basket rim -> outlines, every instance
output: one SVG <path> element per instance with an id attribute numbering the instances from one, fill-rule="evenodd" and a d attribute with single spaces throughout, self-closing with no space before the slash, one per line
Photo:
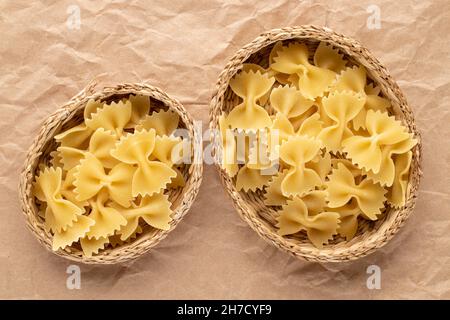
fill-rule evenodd
<path id="1" fill-rule="evenodd" d="M 62 249 L 53 252 L 51 245 L 52 236 L 44 230 L 43 223 L 38 220 L 34 197 L 31 193 L 31 184 L 35 177 L 34 173 L 45 145 L 51 141 L 63 124 L 71 119 L 76 113 L 83 109 L 89 99 L 106 99 L 115 95 L 128 94 L 141 94 L 157 100 L 167 107 L 176 111 L 180 115 L 180 120 L 188 129 L 189 137 L 193 142 L 194 151 L 202 145 L 195 133 L 193 119 L 189 113 L 177 99 L 171 97 L 161 89 L 146 83 L 125 83 L 114 86 L 106 86 L 100 89 L 96 90 L 98 84 L 96 80 L 92 80 L 87 86 L 65 104 L 59 107 L 49 116 L 43 122 L 34 140 L 26 153 L 26 158 L 20 174 L 18 188 L 22 214 L 25 215 L 27 227 L 34 235 L 37 240 L 49 251 L 61 257 L 84 264 L 115 264 L 133 260 L 143 255 L 165 238 L 179 223 L 186 214 L 197 196 L 202 179 L 203 166 L 201 153 L 194 152 L 194 161 L 189 165 L 188 178 L 182 190 L 177 206 L 173 207 L 172 221 L 168 230 L 156 230 L 147 234 L 142 234 L 136 239 L 128 243 L 103 251 L 91 257 L 86 257 L 79 252 L 68 252 Z"/>
<path id="2" fill-rule="evenodd" d="M 406 204 L 400 209 L 391 208 L 387 214 L 393 216 L 391 223 L 384 222 L 379 228 L 369 236 L 353 243 L 345 247 L 333 248 L 334 245 L 327 245 L 323 249 L 319 249 L 308 243 L 297 243 L 291 239 L 280 236 L 264 222 L 262 217 L 245 201 L 226 172 L 216 162 L 216 166 L 221 181 L 232 201 L 235 208 L 242 219 L 265 240 L 280 249 L 298 258 L 310 261 L 323 262 L 339 262 L 355 260 L 371 253 L 385 245 L 399 230 L 413 211 L 418 193 L 418 189 L 422 172 L 421 167 L 422 149 L 421 136 L 416 126 L 413 113 L 406 100 L 405 96 L 387 70 L 372 54 L 372 53 L 356 40 L 338 33 L 327 27 L 321 27 L 310 25 L 302 25 L 269 30 L 262 33 L 252 41 L 242 47 L 233 55 L 220 74 L 211 97 L 209 115 L 211 132 L 218 128 L 218 117 L 222 111 L 224 103 L 224 98 L 230 79 L 242 68 L 242 64 L 253 54 L 268 46 L 280 41 L 296 39 L 304 40 L 325 41 L 336 47 L 365 66 L 372 78 L 376 75 L 375 79 L 382 87 L 383 93 L 390 99 L 393 104 L 400 107 L 399 113 L 404 117 L 403 121 L 418 141 L 413 150 L 413 158 L 408 185 L 410 188 Z"/>

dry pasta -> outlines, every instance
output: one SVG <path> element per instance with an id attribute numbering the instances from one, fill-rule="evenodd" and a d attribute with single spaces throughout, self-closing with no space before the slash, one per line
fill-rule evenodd
<path id="1" fill-rule="evenodd" d="M 235 184 L 237 190 L 241 192 L 263 194 L 264 204 L 272 209 L 279 235 L 284 236 L 304 233 L 315 247 L 321 248 L 334 239 L 352 240 L 358 229 L 358 223 L 361 219 L 378 220 L 389 206 L 397 208 L 405 204 L 408 193 L 407 188 L 413 148 L 418 142 L 404 125 L 393 116 L 390 101 L 382 96 L 381 88 L 369 76 L 363 66 L 345 59 L 344 55 L 327 43 L 321 42 L 313 53 L 305 44 L 290 40 L 286 45 L 282 41 L 275 44 L 264 67 L 257 64 L 244 64 L 243 69 L 230 80 L 230 89 L 236 96 L 236 105 L 228 112 L 224 112 L 219 119 L 221 152 L 221 166 Z M 239 148 L 239 138 L 245 142 L 245 148 Z"/>
<path id="2" fill-rule="evenodd" d="M 82 123 L 66 130 L 55 136 L 58 148 L 50 153 L 51 158 L 48 165 L 39 165 L 40 171 L 36 176 L 33 186 L 33 194 L 37 198 L 46 231 L 53 235 L 52 249 L 56 251 L 79 243 L 85 257 L 90 257 L 110 246 L 114 247 L 133 240 L 141 234 L 145 227 L 165 230 L 169 228 L 172 217 L 171 203 L 165 192 L 168 188 L 177 188 L 186 185 L 180 166 L 181 152 L 176 152 L 181 144 L 186 142 L 183 138 L 172 136 L 179 123 L 179 115 L 171 110 L 152 110 L 148 96 L 130 95 L 129 97 L 109 103 L 89 100 L 85 106 Z"/>

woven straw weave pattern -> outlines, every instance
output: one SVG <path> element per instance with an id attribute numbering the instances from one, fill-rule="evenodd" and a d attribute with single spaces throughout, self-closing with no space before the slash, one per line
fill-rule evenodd
<path id="1" fill-rule="evenodd" d="M 373 252 L 387 243 L 402 226 L 413 210 L 418 193 L 419 182 L 422 172 L 420 167 L 421 157 L 421 143 L 420 134 L 416 127 L 413 114 L 402 92 L 388 72 L 372 54 L 357 41 L 326 28 L 307 25 L 303 26 L 275 29 L 264 33 L 236 52 L 219 76 L 210 103 L 210 128 L 213 132 L 218 130 L 218 119 L 223 111 L 229 112 L 236 104 L 236 97 L 231 91 L 228 86 L 230 80 L 242 67 L 244 62 L 258 63 L 267 67 L 269 53 L 274 44 L 278 41 L 300 41 L 306 44 L 309 48 L 314 49 L 320 41 L 324 41 L 339 49 L 350 62 L 357 62 L 365 67 L 370 78 L 380 85 L 383 95 L 390 100 L 393 107 L 393 113 L 409 130 L 418 139 L 418 143 L 413 150 L 413 155 L 408 186 L 408 195 L 406 203 L 402 208 L 396 209 L 387 207 L 381 218 L 376 223 L 361 219 L 356 236 L 350 241 L 336 239 L 322 249 L 314 247 L 305 236 L 300 235 L 285 237 L 278 236 L 275 224 L 276 211 L 264 206 L 262 192 L 248 193 L 237 191 L 233 180 L 216 164 L 222 182 L 232 200 L 234 205 L 242 219 L 265 240 L 296 257 L 311 261 L 324 262 L 337 262 L 355 260 Z"/>
<path id="2" fill-rule="evenodd" d="M 84 107 L 89 99 L 109 101 L 132 94 L 146 95 L 150 97 L 152 109 L 157 108 L 170 108 L 176 111 L 180 117 L 180 126 L 187 129 L 195 151 L 201 149 L 201 141 L 194 134 L 193 120 L 184 108 L 180 102 L 170 97 L 160 89 L 147 84 L 122 84 L 115 87 L 107 87 L 102 90 L 94 92 L 97 83 L 94 81 L 67 103 L 49 116 L 43 124 L 37 136 L 28 151 L 23 169 L 20 175 L 19 188 L 19 194 L 22 211 L 26 218 L 28 227 L 42 245 L 51 251 L 52 235 L 45 232 L 43 220 L 38 215 L 38 211 L 32 191 L 32 183 L 39 163 L 47 163 L 50 152 L 54 150 L 56 146 L 53 137 L 63 130 L 76 125 L 82 121 Z M 186 182 L 186 186 L 175 190 L 168 195 L 172 205 L 173 212 L 169 230 L 159 230 L 152 228 L 146 228 L 143 233 L 135 240 L 114 248 L 108 248 L 89 258 L 83 256 L 81 250 L 70 247 L 69 249 L 56 251 L 55 254 L 74 261 L 89 264 L 113 264 L 123 262 L 137 258 L 148 251 L 168 235 L 177 225 L 190 208 L 198 192 L 202 178 L 202 164 L 201 153 L 194 152 L 195 159 L 192 164 L 185 165 L 183 172 Z"/>

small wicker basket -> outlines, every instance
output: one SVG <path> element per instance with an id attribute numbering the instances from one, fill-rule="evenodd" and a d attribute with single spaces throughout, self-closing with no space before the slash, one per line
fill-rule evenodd
<path id="1" fill-rule="evenodd" d="M 311 26 L 299 26 L 272 30 L 264 33 L 238 51 L 232 58 L 221 73 L 217 82 L 210 104 L 210 130 L 217 133 L 219 117 L 223 111 L 229 112 L 236 104 L 236 96 L 229 87 L 229 80 L 243 67 L 243 63 L 255 63 L 267 68 L 270 52 L 275 43 L 279 41 L 288 42 L 294 40 L 305 43 L 310 49 L 315 49 L 321 40 L 331 44 L 342 52 L 350 62 L 357 62 L 365 67 L 370 78 L 380 85 L 383 95 L 390 100 L 393 107 L 392 113 L 403 122 L 419 142 L 414 148 L 408 187 L 408 194 L 406 203 L 402 208 L 396 209 L 386 207 L 385 212 L 379 220 L 374 222 L 361 220 L 357 233 L 351 241 L 336 239 L 322 249 L 315 248 L 304 235 L 286 237 L 282 237 L 277 234 L 275 211 L 265 206 L 261 192 L 252 193 L 238 192 L 231 178 L 217 165 L 222 182 L 242 219 L 248 223 L 262 238 L 279 248 L 288 252 L 296 257 L 311 261 L 324 262 L 337 262 L 354 260 L 365 256 L 386 244 L 400 228 L 413 210 L 418 192 L 420 176 L 421 144 L 420 135 L 416 128 L 413 114 L 403 94 L 388 72 L 372 54 L 357 41 L 326 28 Z"/>
<path id="2" fill-rule="evenodd" d="M 201 153 L 194 152 L 195 158 L 191 164 L 186 164 L 182 170 L 186 183 L 183 188 L 174 189 L 169 195 L 172 206 L 173 212 L 169 230 L 160 230 L 149 227 L 133 241 L 113 248 L 108 247 L 90 258 L 83 256 L 81 249 L 75 246 L 68 247 L 64 250 L 52 251 L 52 235 L 44 231 L 44 221 L 38 214 L 35 198 L 32 194 L 32 184 L 38 165 L 49 161 L 49 153 L 57 148 L 54 136 L 61 131 L 83 122 L 83 110 L 88 100 L 93 99 L 108 102 L 133 94 L 150 96 L 152 109 L 169 108 L 176 111 L 180 117 L 180 127 L 188 129 L 189 134 L 194 150 L 201 150 L 201 141 L 194 134 L 193 120 L 180 102 L 170 97 L 158 88 L 145 84 L 122 84 L 115 87 L 107 87 L 102 90 L 93 92 L 97 83 L 93 82 L 50 116 L 45 121 L 27 154 L 25 163 L 20 176 L 19 193 L 22 210 L 26 217 L 28 226 L 39 242 L 49 250 L 62 257 L 78 262 L 89 264 L 113 264 L 123 262 L 137 258 L 148 251 L 166 237 L 168 233 L 174 229 L 189 209 L 197 194 L 202 180 L 202 166 Z"/>

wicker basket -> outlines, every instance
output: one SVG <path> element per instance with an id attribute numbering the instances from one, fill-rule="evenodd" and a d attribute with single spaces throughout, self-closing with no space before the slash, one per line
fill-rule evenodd
<path id="1" fill-rule="evenodd" d="M 418 192 L 418 187 L 421 174 L 420 164 L 421 156 L 421 148 L 420 135 L 416 128 L 413 114 L 403 94 L 388 72 L 372 54 L 358 42 L 345 36 L 338 34 L 327 28 L 311 26 L 300 26 L 272 30 L 264 33 L 238 51 L 232 58 L 221 73 L 217 82 L 210 104 L 210 127 L 212 132 L 218 129 L 218 122 L 220 114 L 224 111 L 229 112 L 237 102 L 236 97 L 228 85 L 230 80 L 242 67 L 244 63 L 255 63 L 267 67 L 271 49 L 277 41 L 287 42 L 294 40 L 303 42 L 311 49 L 315 49 L 320 41 L 330 43 L 342 52 L 350 62 L 358 62 L 366 68 L 369 77 L 380 85 L 383 95 L 392 102 L 393 114 L 405 124 L 419 141 L 413 151 L 413 156 L 408 187 L 409 191 L 405 206 L 399 209 L 387 207 L 383 216 L 376 222 L 364 220 L 360 222 L 356 236 L 350 241 L 336 239 L 322 249 L 315 248 L 304 235 L 296 236 L 282 237 L 277 234 L 275 212 L 263 203 L 262 193 L 247 193 L 237 191 L 232 179 L 217 165 L 222 182 L 242 219 L 248 223 L 261 237 L 279 248 L 288 252 L 296 257 L 311 261 L 326 262 L 337 262 L 354 260 L 373 252 L 387 243 L 400 228 L 413 210 Z"/>
<path id="2" fill-rule="evenodd" d="M 201 150 L 201 143 L 194 134 L 193 121 L 180 102 L 171 98 L 158 88 L 145 84 L 122 84 L 115 87 L 108 87 L 94 93 L 95 81 L 87 87 L 49 117 L 44 123 L 28 152 L 24 166 L 20 176 L 19 191 L 22 210 L 27 219 L 27 225 L 42 245 L 59 256 L 78 262 L 89 264 L 114 264 L 137 258 L 148 251 L 166 237 L 169 232 L 173 230 L 190 208 L 198 192 L 202 177 L 202 166 L 201 153 L 194 151 L 194 161 L 190 165 L 185 165 L 182 171 L 186 180 L 186 185 L 182 188 L 175 189 L 169 194 L 169 198 L 172 203 L 173 212 L 169 230 L 165 231 L 148 227 L 133 241 L 114 248 L 108 248 L 89 258 L 83 256 L 81 249 L 75 246 L 54 252 L 51 248 L 52 236 L 44 230 L 43 219 L 39 217 L 34 197 L 31 192 L 32 184 L 39 163 L 47 163 L 51 151 L 55 150 L 56 144 L 53 137 L 61 131 L 74 126 L 82 122 L 84 107 L 89 99 L 101 100 L 107 102 L 119 99 L 130 94 L 148 95 L 151 99 L 152 110 L 160 108 L 170 108 L 176 111 L 180 117 L 180 127 L 188 129 L 190 137 L 193 142 L 194 150 Z"/>

